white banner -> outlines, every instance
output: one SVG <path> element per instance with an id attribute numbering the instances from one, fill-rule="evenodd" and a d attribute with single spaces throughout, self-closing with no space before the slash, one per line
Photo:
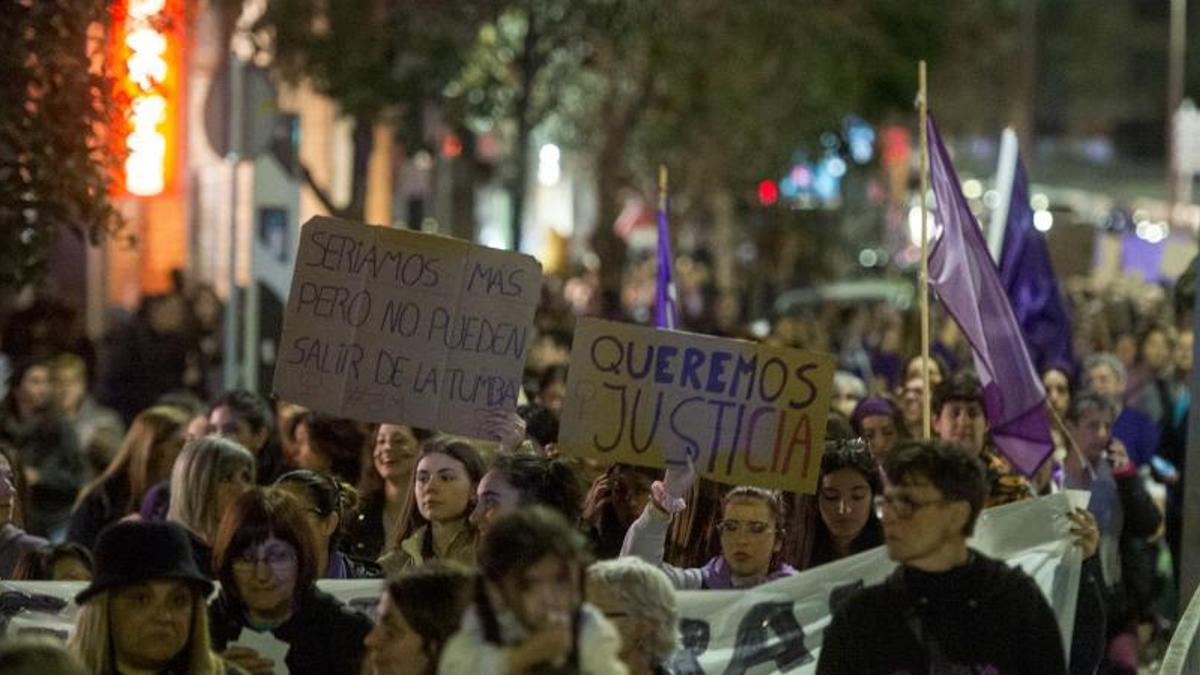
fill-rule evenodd
<path id="1" fill-rule="evenodd" d="M 881 583 L 895 568 L 883 548 L 878 548 L 746 591 L 691 591 L 678 593 L 683 651 L 674 661 L 679 673 L 684 675 L 730 673 L 815 673 L 824 631 L 835 608 L 860 587 Z M 1063 634 L 1064 650 L 1068 654 L 1080 575 L 1081 554 L 1071 541 L 1066 515 L 1072 504 L 1086 503 L 1087 493 L 1059 494 L 989 509 L 981 514 L 971 546 L 983 553 L 1021 568 L 1032 577 L 1054 610 Z"/>
<path id="2" fill-rule="evenodd" d="M 881 583 L 895 567 L 882 547 L 746 591 L 691 591 L 678 593 L 683 648 L 674 664 L 681 675 L 732 673 L 814 673 L 830 611 L 859 587 Z M 990 509 L 981 514 L 971 545 L 981 552 L 1020 567 L 1034 579 L 1055 612 L 1062 632 L 1065 650 L 1068 654 L 1080 574 L 1080 552 L 1071 541 L 1066 514 L 1073 504 L 1086 503 L 1087 492 L 1064 493 Z M 22 610 L 10 621 L 10 633 L 50 631 L 65 637 L 71 629 L 76 607 L 70 600 L 85 584 L 64 582 L 2 582 L 0 591 L 35 595 L 41 604 L 57 601 L 63 606 Z M 371 615 L 382 588 L 379 580 L 339 581 L 319 581 L 319 587 Z M 0 595 L 0 607 L 12 607 L 17 597 Z"/>

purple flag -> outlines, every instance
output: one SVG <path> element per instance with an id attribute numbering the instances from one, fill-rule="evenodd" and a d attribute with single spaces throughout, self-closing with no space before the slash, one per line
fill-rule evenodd
<path id="1" fill-rule="evenodd" d="M 1073 363 L 1071 325 L 1065 301 L 1059 287 L 1051 262 L 1047 245 L 1042 235 L 1033 227 L 1033 213 L 1030 207 L 1027 177 L 1022 163 L 1018 160 L 1016 164 L 1011 198 L 999 266 L 1000 277 L 1035 364 L 1040 371 L 1051 365 L 1066 367 Z"/>
<path id="2" fill-rule="evenodd" d="M 664 186 L 661 191 L 657 216 L 657 265 L 655 307 L 655 328 L 677 329 L 679 325 L 678 314 L 678 298 L 672 272 L 672 259 L 667 209 L 667 197 Z"/>
<path id="3" fill-rule="evenodd" d="M 1050 429 L 1045 410 L 1045 391 L 1035 371 L 1017 322 L 980 229 L 962 194 L 957 176 L 931 114 L 928 123 L 931 180 L 936 199 L 936 219 L 942 228 L 941 237 L 933 244 L 929 259 L 929 283 L 960 328 L 971 346 L 976 369 L 982 385 L 984 409 L 994 443 L 1016 469 L 1028 476 L 1033 474 L 1052 451 Z"/>

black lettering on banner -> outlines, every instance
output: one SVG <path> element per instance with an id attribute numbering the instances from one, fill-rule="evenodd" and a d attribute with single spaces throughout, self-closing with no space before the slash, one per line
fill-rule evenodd
<path id="1" fill-rule="evenodd" d="M 708 650 L 711 629 L 707 622 L 700 620 L 688 618 L 681 618 L 679 624 L 679 630 L 681 638 L 681 647 L 671 657 L 669 661 L 669 672 L 679 675 L 706 675 L 699 662 L 698 657 Z"/>
<path id="2" fill-rule="evenodd" d="M 792 602 L 765 602 L 753 606 L 741 620 L 738 627 L 733 655 L 724 675 L 742 675 L 755 666 L 767 663 L 773 663 L 777 671 L 783 672 L 815 660 L 805 644 L 803 628 L 795 618 Z M 776 639 L 772 639 L 773 632 Z"/>

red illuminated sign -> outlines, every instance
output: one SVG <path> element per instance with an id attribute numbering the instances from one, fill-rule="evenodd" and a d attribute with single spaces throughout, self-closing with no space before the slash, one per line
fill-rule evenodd
<path id="1" fill-rule="evenodd" d="M 122 143 L 127 154 L 119 183 L 129 195 L 143 197 L 159 195 L 168 190 L 172 181 L 175 161 L 175 118 L 180 96 L 180 40 L 178 0 L 125 0 L 116 7 L 119 29 L 115 55 L 121 78 L 119 84 L 123 91 L 122 99 L 128 102 L 126 111 L 127 127 Z"/>

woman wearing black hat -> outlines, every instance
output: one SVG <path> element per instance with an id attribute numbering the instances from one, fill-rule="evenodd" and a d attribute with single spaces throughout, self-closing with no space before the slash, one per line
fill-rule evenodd
<path id="1" fill-rule="evenodd" d="M 229 660 L 255 674 L 272 672 L 272 663 L 253 650 L 242 646 L 226 647 L 238 641 L 245 631 L 265 632 L 289 646 L 284 662 L 292 673 L 341 675 L 359 673 L 364 650 L 363 641 L 372 627 L 370 619 L 351 610 L 331 596 L 316 589 L 317 557 L 313 531 L 296 499 L 282 490 L 256 488 L 242 495 L 221 520 L 214 548 L 214 570 L 223 587 L 210 608 L 213 645 Z"/>
<path id="2" fill-rule="evenodd" d="M 99 534 L 95 551 L 96 574 L 91 584 L 75 597 L 80 609 L 69 646 L 91 675 L 116 675 L 128 673 L 157 673 L 203 675 L 224 675 L 232 672 L 210 648 L 205 599 L 213 586 L 196 568 L 187 534 L 178 524 L 119 521 Z"/>

